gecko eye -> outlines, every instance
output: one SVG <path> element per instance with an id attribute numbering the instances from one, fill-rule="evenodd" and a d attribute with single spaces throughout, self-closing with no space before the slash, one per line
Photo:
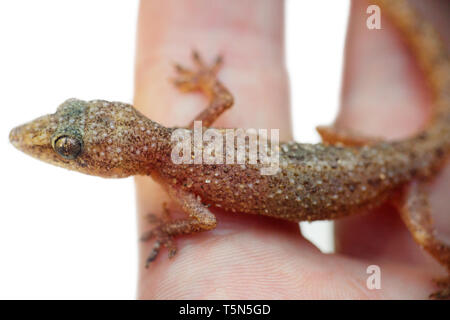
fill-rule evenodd
<path id="1" fill-rule="evenodd" d="M 82 147 L 80 140 L 71 136 L 61 136 L 56 139 L 53 146 L 55 151 L 64 158 L 70 160 L 74 159 L 81 153 Z"/>

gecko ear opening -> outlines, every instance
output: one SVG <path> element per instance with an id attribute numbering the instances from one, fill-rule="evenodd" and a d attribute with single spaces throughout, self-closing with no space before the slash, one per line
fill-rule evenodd
<path id="1" fill-rule="evenodd" d="M 66 159 L 71 160 L 75 159 L 82 151 L 82 142 L 78 138 L 71 136 L 66 135 L 62 135 L 53 140 L 52 146 L 55 151 L 61 156 Z"/>

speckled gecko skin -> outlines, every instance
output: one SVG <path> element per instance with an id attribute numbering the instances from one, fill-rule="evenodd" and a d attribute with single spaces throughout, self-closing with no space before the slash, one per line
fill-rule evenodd
<path id="1" fill-rule="evenodd" d="M 404 220 L 415 240 L 445 266 L 450 269 L 450 248 L 435 238 L 426 195 L 420 187 L 439 171 L 450 151 L 450 66 L 448 53 L 431 25 L 421 20 L 405 1 L 376 1 L 400 30 L 415 55 L 433 94 L 434 116 L 424 131 L 408 139 L 391 142 L 369 142 L 363 146 L 360 137 L 344 136 L 330 128 L 321 132 L 326 144 L 281 143 L 279 147 L 280 170 L 275 175 L 260 175 L 261 163 L 250 164 L 246 158 L 246 164 L 174 164 L 170 158 L 174 144 L 170 136 L 176 128 L 167 128 L 147 118 L 129 104 L 101 100 L 87 101 L 69 99 L 59 106 L 56 112 L 13 129 L 10 134 L 12 144 L 29 155 L 61 167 L 103 177 L 125 177 L 133 175 L 150 175 L 166 189 L 173 200 L 190 216 L 185 219 L 171 220 L 166 209 L 164 219 L 152 218 L 156 226 L 143 236 L 144 240 L 157 238 L 147 262 L 153 261 L 162 246 L 168 247 L 170 257 L 175 253 L 174 236 L 213 229 L 218 222 L 209 207 L 220 207 L 226 211 L 259 214 L 294 221 L 333 219 L 360 212 L 364 209 L 375 207 L 388 200 L 396 201 Z M 195 72 L 176 65 L 177 77 L 174 84 L 182 91 L 202 91 L 209 99 L 209 107 L 194 119 L 202 120 L 205 127 L 209 127 L 220 114 L 232 106 L 234 98 L 216 78 L 221 63 L 220 59 L 210 68 L 194 52 Z M 450 294 L 448 280 L 442 280 L 441 289 L 433 297 L 444 298 Z"/>

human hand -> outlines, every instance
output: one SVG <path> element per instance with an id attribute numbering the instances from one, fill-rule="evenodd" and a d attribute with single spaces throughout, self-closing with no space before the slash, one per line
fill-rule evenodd
<path id="1" fill-rule="evenodd" d="M 297 224 L 259 216 L 217 212 L 218 226 L 214 231 L 176 238 L 179 251 L 173 259 L 168 260 L 165 250 L 146 270 L 143 263 L 151 249 L 151 243 L 142 243 L 138 297 L 146 299 L 239 299 L 250 298 L 255 299 L 394 298 L 426 298 L 434 289 L 430 279 L 438 274 L 439 267 L 415 244 L 393 208 L 385 206 L 367 215 L 344 218 L 336 224 L 336 254 L 324 255 L 300 234 Z M 150 118 L 167 126 L 184 126 L 205 107 L 205 100 L 199 95 L 187 95 L 177 92 L 167 79 L 173 74 L 172 61 L 190 65 L 188 50 L 197 49 L 211 62 L 218 52 L 224 55 L 225 65 L 219 76 L 235 97 L 236 105 L 214 124 L 218 127 L 280 128 L 280 140 L 291 140 L 288 81 L 284 63 L 283 30 L 283 6 L 281 1 L 260 1 L 256 2 L 199 0 L 195 1 L 142 1 L 140 9 L 136 72 L 135 106 Z M 352 8 L 344 82 L 342 108 L 338 121 L 340 125 L 371 135 L 392 138 L 402 137 L 417 130 L 425 117 L 427 95 L 413 61 L 387 22 L 382 32 L 370 33 L 365 27 L 365 3 L 356 0 Z M 161 212 L 162 202 L 169 201 L 164 191 L 148 177 L 136 177 L 140 228 L 141 233 L 149 229 L 145 214 Z M 370 290 L 366 289 L 367 267 L 373 264 L 380 265 L 382 272 L 382 290 Z M 440 178 L 433 200 L 445 199 L 445 190 L 449 189 L 449 179 Z"/>

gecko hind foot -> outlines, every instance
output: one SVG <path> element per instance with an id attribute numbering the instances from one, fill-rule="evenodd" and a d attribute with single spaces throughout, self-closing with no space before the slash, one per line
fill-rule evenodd
<path id="1" fill-rule="evenodd" d="M 209 66 L 204 62 L 200 55 L 197 51 L 193 51 L 192 55 L 192 59 L 196 67 L 196 70 L 193 70 L 186 68 L 179 64 L 175 64 L 175 68 L 177 75 L 173 80 L 173 82 L 178 89 L 184 92 L 187 92 L 199 90 L 205 91 L 206 94 L 213 88 L 217 80 L 216 81 L 217 74 L 220 69 L 223 60 L 221 56 L 218 56 L 213 64 Z"/>
<path id="2" fill-rule="evenodd" d="M 439 290 L 433 293 L 428 296 L 432 299 L 450 299 L 450 277 L 446 277 L 448 278 L 434 279 L 433 281 L 439 288 Z"/>

